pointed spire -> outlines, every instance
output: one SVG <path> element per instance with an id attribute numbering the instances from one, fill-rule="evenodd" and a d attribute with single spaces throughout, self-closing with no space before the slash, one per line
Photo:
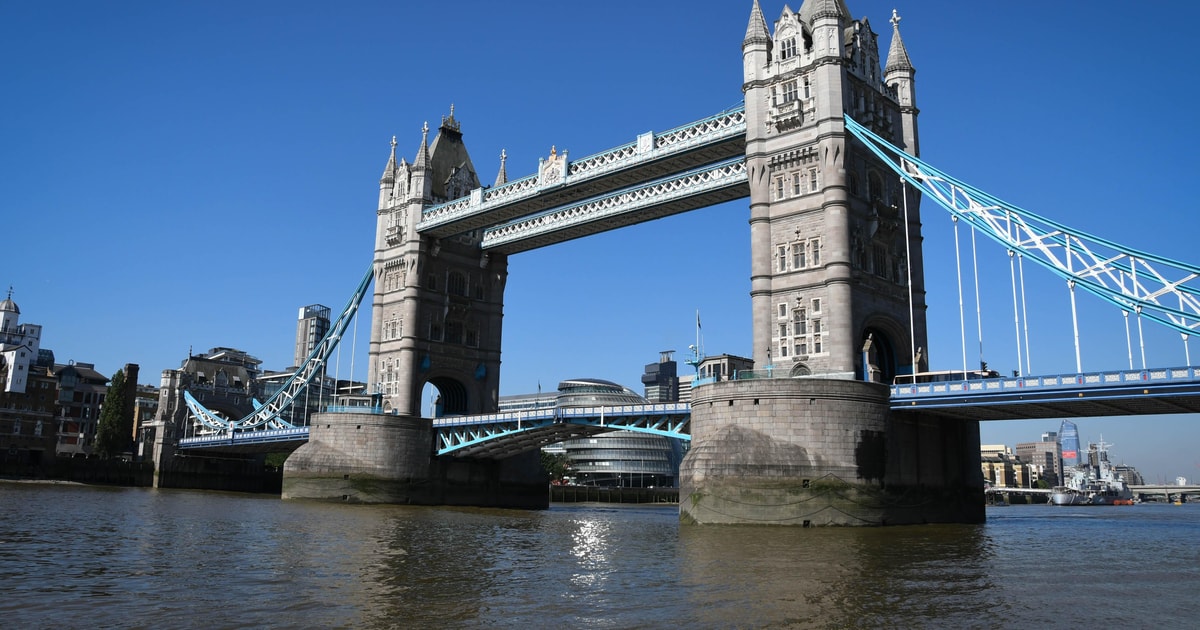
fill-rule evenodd
<path id="1" fill-rule="evenodd" d="M 508 182 L 506 170 L 506 161 L 507 157 L 506 152 L 503 148 L 500 157 L 500 168 L 495 181 L 494 186 L 498 187 Z"/>
<path id="2" fill-rule="evenodd" d="M 745 37 L 743 43 L 743 48 L 753 44 L 770 44 L 770 37 L 766 22 L 759 4 L 758 0 L 754 0 L 750 17 Z"/>
<path id="3" fill-rule="evenodd" d="M 422 130 L 422 140 L 416 157 L 414 161 L 414 168 L 420 170 L 427 168 L 429 164 L 428 134 L 429 128 L 428 123 L 424 122 Z"/>
<path id="4" fill-rule="evenodd" d="M 913 72 L 914 69 L 910 62 L 908 54 L 900 35 L 899 26 L 901 19 L 894 8 L 892 16 L 890 20 L 893 26 L 893 37 L 891 43 L 885 68 L 885 75 L 897 71 L 904 71 Z"/>
<path id="5" fill-rule="evenodd" d="M 851 15 L 843 0 L 804 0 L 798 13 L 799 18 L 806 23 L 812 26 L 816 19 L 824 17 L 833 17 L 845 20 L 849 20 Z"/>
<path id="6" fill-rule="evenodd" d="M 393 135 L 391 142 L 391 150 L 389 159 L 380 182 L 382 184 L 388 183 L 386 184 L 394 183 L 397 167 L 396 154 L 397 138 Z"/>

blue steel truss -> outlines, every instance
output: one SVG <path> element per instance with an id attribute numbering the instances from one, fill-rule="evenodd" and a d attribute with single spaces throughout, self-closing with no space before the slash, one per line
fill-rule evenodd
<path id="1" fill-rule="evenodd" d="M 248 431 L 296 428 L 280 416 L 302 395 L 313 380 L 319 377 L 350 323 L 354 318 L 374 276 L 373 265 L 367 272 L 337 319 L 331 324 L 330 329 L 292 376 L 270 397 L 263 404 L 255 401 L 255 411 L 241 419 L 225 419 L 208 410 L 188 392 L 184 391 L 184 399 L 192 418 L 208 430 L 218 435 Z"/>
<path id="2" fill-rule="evenodd" d="M 480 457 L 503 457 L 574 437 L 619 430 L 634 431 L 690 441 L 690 405 L 685 402 L 641 405 L 552 408 L 472 416 L 438 418 L 433 421 L 437 454 Z"/>
<path id="3" fill-rule="evenodd" d="M 1130 248 L 1069 227 L 1008 203 L 950 176 L 896 147 L 847 116 L 845 122 L 847 130 L 905 180 L 958 218 L 1013 252 L 1022 253 L 1067 281 L 1070 287 L 1079 286 L 1128 313 L 1134 313 L 1180 332 L 1186 338 L 1200 327 L 1200 267 Z"/>

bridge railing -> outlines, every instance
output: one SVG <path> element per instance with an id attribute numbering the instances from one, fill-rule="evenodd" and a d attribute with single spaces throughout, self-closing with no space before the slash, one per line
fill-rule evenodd
<path id="1" fill-rule="evenodd" d="M 1004 377 L 896 385 L 891 386 L 891 397 L 916 397 L 968 393 L 1013 392 L 1027 390 L 1077 389 L 1081 387 L 1102 387 L 1152 385 L 1164 385 L 1176 382 L 1194 382 L 1200 379 L 1200 368 L 1188 367 L 1176 367 L 1145 370 L 1124 370 L 1044 376 L 1018 377 Z"/>
<path id="2" fill-rule="evenodd" d="M 201 446 L 215 444 L 228 444 L 238 442 L 252 442 L 285 441 L 308 437 L 309 427 L 291 427 L 289 428 L 243 431 L 231 433 L 217 433 L 181 438 L 178 444 L 183 447 Z"/>
<path id="3" fill-rule="evenodd" d="M 845 371 L 831 371 L 812 372 L 804 374 L 791 374 L 791 367 L 768 367 L 763 369 L 741 370 L 735 371 L 729 380 L 793 379 L 818 379 L 841 380 L 858 380 L 853 372 Z"/>

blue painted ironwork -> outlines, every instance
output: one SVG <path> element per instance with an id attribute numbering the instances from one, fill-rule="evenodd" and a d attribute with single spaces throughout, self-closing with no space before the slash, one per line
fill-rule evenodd
<path id="1" fill-rule="evenodd" d="M 290 428 L 270 429 L 244 432 L 228 433 L 216 433 L 180 439 L 178 447 L 186 449 L 197 448 L 208 448 L 234 445 L 241 446 L 259 444 L 271 444 L 307 441 L 309 434 L 309 427 L 288 427 Z"/>
<path id="2" fill-rule="evenodd" d="M 950 176 L 896 147 L 847 116 L 845 120 L 846 129 L 905 180 L 957 217 L 1010 250 L 1024 253 L 1057 275 L 1111 303 L 1128 313 L 1133 312 L 1189 336 L 1200 329 L 1200 267 L 1124 246 L 1064 225 L 1008 203 Z"/>
<path id="3" fill-rule="evenodd" d="M 485 250 L 498 248 L 510 254 L 525 248 L 510 244 L 538 239 L 536 245 L 541 246 L 690 210 L 717 202 L 748 196 L 747 174 L 744 156 L 735 158 L 572 204 L 560 207 L 485 229 L 481 244 Z M 717 199 L 709 198 L 714 194 L 722 195 Z"/>
<path id="4" fill-rule="evenodd" d="M 256 404 L 254 412 L 240 419 L 224 419 L 206 408 L 188 392 L 184 391 L 184 398 L 192 419 L 217 435 L 227 436 L 232 432 L 260 431 L 264 430 L 295 428 L 292 424 L 279 416 L 302 396 L 312 381 L 320 377 L 326 364 L 350 323 L 354 318 L 374 276 L 373 265 L 366 273 L 339 316 L 330 326 L 329 330 L 305 360 L 272 396 L 260 404 Z"/>
<path id="5" fill-rule="evenodd" d="M 416 231 L 424 234 L 443 236 L 486 227 L 618 189 L 736 156 L 744 157 L 746 121 L 744 104 L 709 117 L 660 133 L 648 132 L 632 142 L 566 163 L 559 178 L 543 178 L 539 172 L 495 187 L 476 189 L 467 196 L 423 209 Z"/>
<path id="6" fill-rule="evenodd" d="M 922 411 L 974 420 L 998 420 L 1030 418 L 1113 416 L 1200 412 L 1200 368 L 1178 367 L 1143 370 L 1125 370 L 1033 377 L 999 377 L 962 379 L 962 372 L 935 374 L 946 379 L 920 383 L 922 374 L 915 375 L 919 382 L 891 385 L 891 409 L 898 411 Z"/>
<path id="7" fill-rule="evenodd" d="M 685 402 L 640 405 L 550 408 L 471 416 L 438 418 L 433 421 L 436 435 L 436 451 L 438 455 L 477 456 L 493 456 L 499 453 L 510 454 L 538 447 L 572 437 L 621 430 L 645 433 L 690 441 L 690 405 Z"/>

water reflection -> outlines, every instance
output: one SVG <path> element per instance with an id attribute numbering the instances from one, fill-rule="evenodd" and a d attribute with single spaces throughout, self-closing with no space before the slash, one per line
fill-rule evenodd
<path id="1" fill-rule="evenodd" d="M 386 506 L 331 505 L 217 493 L 124 489 L 32 487 L 0 483 L 0 627 L 341 627 L 636 628 L 684 625 L 701 628 L 956 627 L 1040 627 L 1068 602 L 1101 602 L 1101 607 L 1069 607 L 1075 625 L 1144 625 L 1148 618 L 1163 627 L 1190 627 L 1195 618 L 1194 595 L 1200 587 L 1200 552 L 1195 544 L 1200 505 L 1078 509 L 1015 505 L 990 514 L 987 525 L 810 529 L 783 527 L 680 526 L 675 507 L 571 505 L 538 512 Z"/>
<path id="2" fill-rule="evenodd" d="M 808 627 L 819 628 L 925 626 L 955 617 L 967 625 L 990 626 L 987 615 L 1002 612 L 1005 605 L 985 595 L 994 585 L 991 577 L 992 547 L 981 526 L 940 526 L 818 529 L 728 526 L 724 527 L 681 527 L 679 541 L 682 577 L 688 585 L 703 624 L 744 627 L 747 619 L 755 620 L 754 627 Z"/>

